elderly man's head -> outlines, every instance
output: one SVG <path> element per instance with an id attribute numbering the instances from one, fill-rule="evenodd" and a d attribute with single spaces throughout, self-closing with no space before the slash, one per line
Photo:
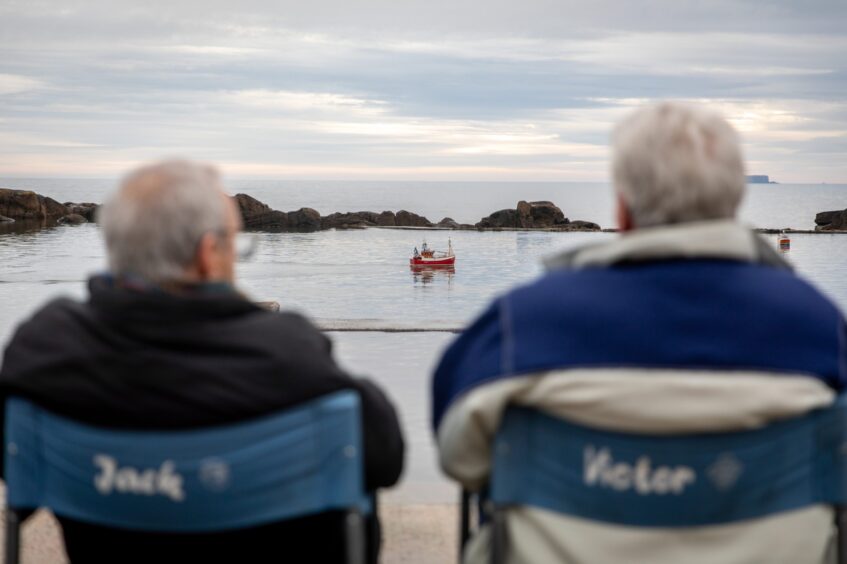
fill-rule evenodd
<path id="1" fill-rule="evenodd" d="M 231 199 L 224 193 L 217 171 L 212 167 L 185 161 L 169 161 L 143 167 L 134 171 L 127 176 L 117 192 L 101 209 L 100 219 L 106 243 L 110 271 L 117 276 L 136 276 L 153 283 L 164 284 L 177 282 L 234 281 L 235 236 L 241 227 L 241 219 Z"/>
<path id="2" fill-rule="evenodd" d="M 731 125 L 717 114 L 696 106 L 671 102 L 665 102 L 638 110 L 623 121 L 616 129 L 613 138 L 612 174 L 618 198 L 618 223 L 623 230 L 705 220 L 734 218 L 746 185 L 744 166 L 738 137 Z"/>

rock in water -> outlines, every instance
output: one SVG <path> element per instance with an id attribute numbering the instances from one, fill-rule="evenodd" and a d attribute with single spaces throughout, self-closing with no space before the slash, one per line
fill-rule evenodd
<path id="1" fill-rule="evenodd" d="M 294 230 L 308 232 L 316 231 L 321 229 L 322 223 L 320 213 L 311 208 L 301 208 L 296 211 L 288 212 L 289 227 Z"/>
<path id="2" fill-rule="evenodd" d="M 460 224 L 451 218 L 449 217 L 445 217 L 435 225 L 439 226 L 437 227 L 442 227 L 447 228 L 456 229 L 460 228 Z"/>
<path id="3" fill-rule="evenodd" d="M 475 226 L 479 228 L 511 228 L 520 227 L 518 213 L 515 209 L 503 209 L 495 212 L 478 222 Z"/>
<path id="4" fill-rule="evenodd" d="M 32 191 L 5 189 L 0 188 L 0 215 L 17 220 L 53 220 L 68 214 L 68 208 L 50 198 L 42 196 Z"/>
<path id="5" fill-rule="evenodd" d="M 551 202 L 545 201 L 537 201 L 533 202 L 519 201 L 515 209 L 503 209 L 493 213 L 476 224 L 476 228 L 549 228 L 565 225 L 570 222 L 564 215 L 561 209 Z"/>
<path id="6" fill-rule="evenodd" d="M 67 207 L 51 198 L 38 195 L 44 207 L 45 217 L 47 219 L 57 219 L 69 214 L 70 212 Z"/>
<path id="7" fill-rule="evenodd" d="M 266 204 L 246 194 L 238 194 L 234 197 L 241 214 L 245 228 L 258 228 L 276 230 L 285 230 L 289 228 L 289 216 L 284 212 L 273 210 Z"/>
<path id="8" fill-rule="evenodd" d="M 44 211 L 36 193 L 31 191 L 4 189 L 0 189 L 0 215 L 15 219 L 25 220 L 30 219 L 44 219 Z"/>
<path id="9" fill-rule="evenodd" d="M 427 218 L 401 209 L 396 213 L 389 211 L 384 211 L 378 214 L 370 211 L 364 211 L 340 213 L 336 212 L 322 218 L 322 229 L 328 229 L 335 228 L 339 229 L 371 227 L 375 226 L 392 227 L 396 226 L 407 227 L 429 227 L 433 225 Z"/>
<path id="10" fill-rule="evenodd" d="M 377 226 L 387 226 L 391 227 L 396 226 L 396 217 L 394 212 L 388 211 L 382 211 L 377 218 Z"/>
<path id="11" fill-rule="evenodd" d="M 586 221 L 580 220 L 575 220 L 565 224 L 556 226 L 556 228 L 565 231 L 600 231 L 601 227 L 597 224 L 593 222 Z"/>
<path id="12" fill-rule="evenodd" d="M 427 218 L 405 210 L 399 210 L 395 216 L 395 226 L 412 227 L 431 227 L 433 224 Z"/>
<path id="13" fill-rule="evenodd" d="M 337 212 L 321 218 L 321 229 L 338 229 L 363 228 L 376 225 L 380 215 L 373 212 L 363 211 L 357 212 Z"/>
<path id="14" fill-rule="evenodd" d="M 63 225 L 77 225 L 89 222 L 84 216 L 77 214 L 69 214 L 58 219 L 57 223 Z"/>
<path id="15" fill-rule="evenodd" d="M 15 220 L 11 218 L 4 216 L 0 215 L 0 223 L 11 223 L 15 222 Z"/>
<path id="16" fill-rule="evenodd" d="M 815 220 L 816 226 L 816 230 L 822 231 L 847 230 L 847 209 L 843 210 L 827 211 L 816 214 Z"/>
<path id="17" fill-rule="evenodd" d="M 521 204 L 525 204 L 524 209 L 528 204 L 529 225 L 521 225 L 522 227 L 547 228 L 568 224 L 569 220 L 564 215 L 561 209 L 551 202 L 547 201 L 523 202 L 518 203 L 517 210 L 520 216 Z"/>
<path id="18" fill-rule="evenodd" d="M 95 203 L 85 202 L 87 203 L 81 203 L 65 202 L 64 205 L 70 214 L 77 214 L 83 216 L 88 222 L 96 222 L 96 215 L 99 205 Z"/>

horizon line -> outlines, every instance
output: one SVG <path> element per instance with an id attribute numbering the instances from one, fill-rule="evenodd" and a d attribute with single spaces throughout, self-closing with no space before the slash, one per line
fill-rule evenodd
<path id="1" fill-rule="evenodd" d="M 522 180 L 518 179 L 510 180 L 464 179 L 414 179 L 356 178 L 348 179 L 326 178 L 291 178 L 272 176 L 240 176 L 221 174 L 225 184 L 230 181 L 253 181 L 355 183 L 434 183 L 495 184 L 510 184 L 515 183 L 538 184 L 598 184 L 611 185 L 611 179 L 597 180 L 583 180 L 579 179 L 567 180 L 544 180 L 534 179 Z M 94 180 L 119 181 L 126 174 L 112 175 L 13 175 L 6 176 L 0 173 L 0 180 L 6 181 L 11 180 Z M 746 185 L 847 185 L 847 181 L 774 181 L 772 178 L 770 183 L 757 183 L 748 181 Z M 764 176 L 762 175 L 746 175 L 750 176 Z"/>

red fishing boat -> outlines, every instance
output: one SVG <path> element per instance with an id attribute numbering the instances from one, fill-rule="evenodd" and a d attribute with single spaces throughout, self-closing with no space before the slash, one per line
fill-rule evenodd
<path id="1" fill-rule="evenodd" d="M 413 255 L 410 259 L 410 265 L 415 267 L 420 266 L 450 266 L 455 264 L 456 257 L 453 250 L 451 240 L 448 238 L 448 248 L 447 252 L 432 250 L 428 246 L 425 240 L 419 252 L 416 246 Z"/>

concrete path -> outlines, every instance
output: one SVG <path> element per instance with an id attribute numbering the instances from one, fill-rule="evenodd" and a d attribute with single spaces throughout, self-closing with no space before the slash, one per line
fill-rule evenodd
<path id="1" fill-rule="evenodd" d="M 381 563 L 386 564 L 448 564 L 457 562 L 459 533 L 458 508 L 456 504 L 417 504 L 413 505 L 385 505 L 380 509 L 384 535 Z"/>

